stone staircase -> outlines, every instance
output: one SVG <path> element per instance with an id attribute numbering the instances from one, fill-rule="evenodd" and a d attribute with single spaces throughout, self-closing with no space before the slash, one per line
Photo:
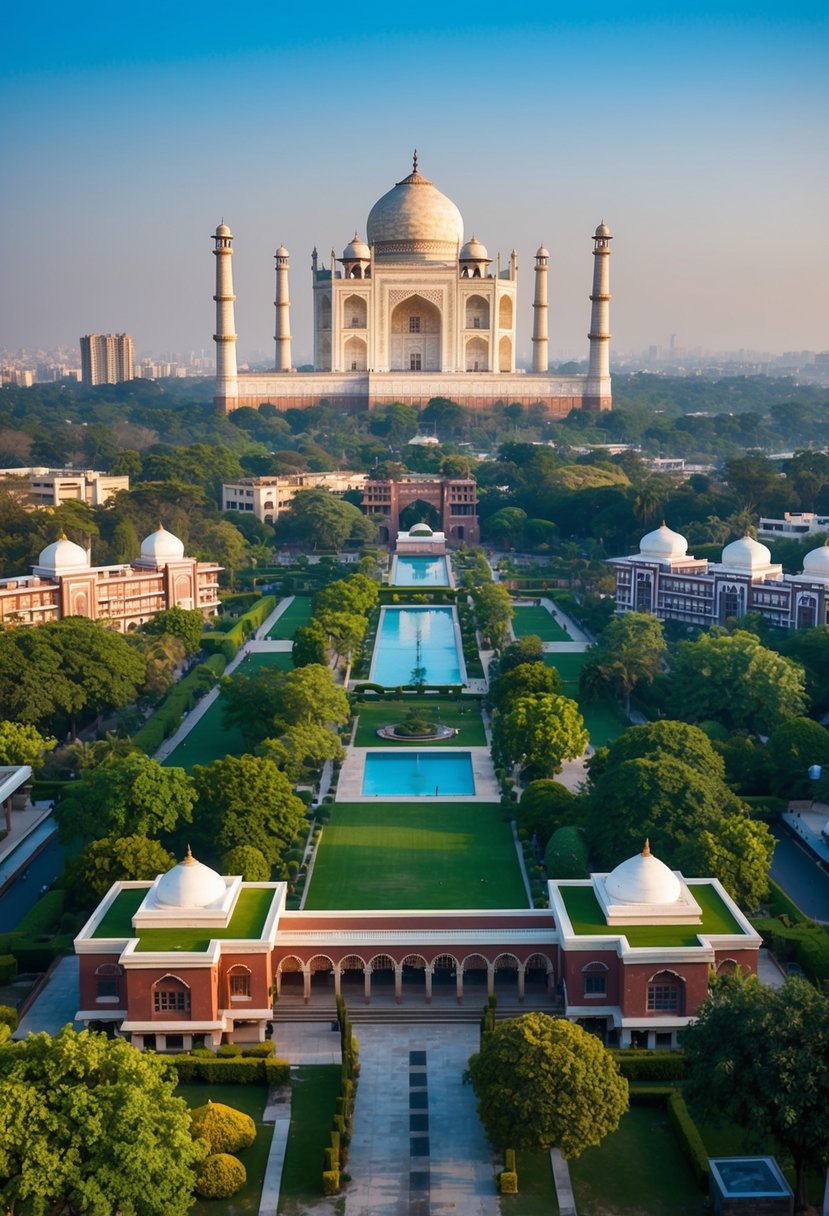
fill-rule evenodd
<path id="1" fill-rule="evenodd" d="M 474 1004 L 455 1005 L 355 1004 L 347 1006 L 352 1025 L 383 1024 L 476 1024 L 480 1022 L 483 1011 L 482 1007 Z M 273 1021 L 276 1025 L 295 1022 L 312 1023 L 332 1022 L 336 1020 L 336 1009 L 333 1003 L 323 1002 L 303 1006 L 298 1004 L 277 1005 L 274 1011 Z M 543 1003 L 537 1002 L 524 1004 L 500 1002 L 496 1008 L 496 1020 L 520 1016 L 525 1013 L 538 1011 L 562 1017 L 564 1010 L 562 1001 L 551 999 Z"/>

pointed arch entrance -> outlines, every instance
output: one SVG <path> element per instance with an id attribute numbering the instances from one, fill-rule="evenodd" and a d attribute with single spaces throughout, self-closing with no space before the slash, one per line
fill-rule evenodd
<path id="1" fill-rule="evenodd" d="M 390 370 L 397 371 L 435 372 L 441 370 L 442 347 L 441 342 L 442 318 L 438 307 L 423 297 L 415 294 L 398 303 L 392 311 L 390 329 Z"/>

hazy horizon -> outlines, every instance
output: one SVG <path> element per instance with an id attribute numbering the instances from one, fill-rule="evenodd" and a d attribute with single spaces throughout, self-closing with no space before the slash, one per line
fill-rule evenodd
<path id="1" fill-rule="evenodd" d="M 214 325 L 212 231 L 223 217 L 235 235 L 236 324 L 241 354 L 273 351 L 273 250 L 283 242 L 290 251 L 294 359 L 299 362 L 311 350 L 310 255 L 314 244 L 325 262 L 364 227 L 372 203 L 409 172 L 415 145 L 423 174 L 458 204 L 466 228 L 506 261 L 513 246 L 519 254 L 519 359 L 529 354 L 533 255 L 542 242 L 550 250 L 551 360 L 586 357 L 593 229 L 604 219 L 613 231 L 611 326 L 615 351 L 641 350 L 652 344 L 719 350 L 829 349 L 824 285 L 829 259 L 819 224 L 827 195 L 827 15 L 818 4 L 704 4 L 691 13 L 648 5 L 614 5 L 599 17 L 585 16 L 579 5 L 552 6 L 530 21 L 500 10 L 444 8 L 440 21 L 399 9 L 360 14 L 318 4 L 312 18 L 253 5 L 234 14 L 211 3 L 164 8 L 155 0 L 133 12 L 97 2 L 74 11 L 48 3 L 8 15 L 0 93 L 6 119 L 3 134 L 0 347 L 76 346 L 80 333 L 129 331 L 139 350 L 211 350 Z"/>

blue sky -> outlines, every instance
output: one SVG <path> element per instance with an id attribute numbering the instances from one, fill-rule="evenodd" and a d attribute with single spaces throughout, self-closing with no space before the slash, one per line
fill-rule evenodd
<path id="1" fill-rule="evenodd" d="M 0 200 L 5 234 L 0 244 L 0 347 L 74 344 L 82 331 L 126 329 L 142 351 L 210 350 L 213 325 L 211 231 L 223 215 L 237 238 L 234 262 L 240 354 L 272 351 L 273 249 L 284 242 L 291 251 L 295 357 L 310 350 L 310 249 L 341 251 L 376 199 L 409 171 L 412 146 L 419 147 L 421 170 L 458 204 L 467 226 L 494 252 L 518 249 L 522 280 L 519 351 L 529 349 L 531 256 L 542 240 L 551 251 L 551 337 L 555 356 L 582 355 L 589 316 L 591 230 L 604 217 L 614 232 L 612 325 L 616 350 L 636 350 L 653 343 L 717 349 L 827 349 L 826 254 L 828 37 L 825 5 L 702 4 L 689 11 L 664 5 L 605 5 L 586 16 L 580 5 L 444 6 L 431 17 L 416 6 L 283 8 L 180 3 L 59 5 L 48 2 L 9 13 L 0 68 Z"/>

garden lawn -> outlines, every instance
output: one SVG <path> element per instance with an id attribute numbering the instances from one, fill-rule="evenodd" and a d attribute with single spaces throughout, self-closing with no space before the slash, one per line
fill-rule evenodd
<path id="1" fill-rule="evenodd" d="M 318 849 L 305 908 L 309 910 L 507 908 L 520 908 L 528 905 L 510 827 L 498 805 L 469 803 L 389 804 L 333 803 L 331 821 L 325 826 Z"/>
<path id="2" fill-rule="evenodd" d="M 702 1216 L 707 1210 L 703 1193 L 697 1187 L 691 1169 L 669 1124 L 665 1107 L 634 1106 L 623 1116 L 619 1129 L 606 1137 L 599 1147 L 586 1150 L 580 1158 L 569 1162 L 577 1210 L 581 1216 Z"/>
<path id="3" fill-rule="evenodd" d="M 252 1146 L 235 1154 L 245 1166 L 247 1173 L 247 1183 L 233 1197 L 223 1200 L 195 1200 L 189 1216 L 258 1216 L 262 1185 L 273 1133 L 273 1125 L 261 1122 L 268 1092 L 266 1086 L 254 1085 L 187 1084 L 178 1086 L 175 1093 L 186 1100 L 192 1110 L 210 1101 L 219 1102 L 251 1115 L 257 1125 L 256 1140 Z"/>
<path id="4" fill-rule="evenodd" d="M 301 1216 L 322 1201 L 322 1168 L 324 1149 L 329 1143 L 330 1128 L 341 1083 L 341 1069 L 339 1065 L 303 1066 L 292 1071 L 291 1086 L 291 1119 L 281 1183 L 278 1210 L 279 1216 Z"/>
<path id="5" fill-rule="evenodd" d="M 542 606 L 515 606 L 512 624 L 514 635 L 519 638 L 529 635 L 536 635 L 546 642 L 565 641 L 573 641 L 567 630 L 560 626 L 548 609 Z"/>
<path id="6" fill-rule="evenodd" d="M 593 701 L 582 701 L 579 695 L 579 675 L 588 655 L 586 651 L 565 653 L 548 653 L 543 656 L 545 664 L 558 670 L 562 683 L 562 694 L 578 702 L 590 737 L 592 747 L 604 746 L 612 742 L 630 725 L 619 706 L 610 698 Z"/>
<path id="7" fill-rule="evenodd" d="M 292 640 L 297 627 L 307 625 L 311 618 L 311 597 L 296 596 L 277 620 L 267 635 L 268 639 L 275 640 Z"/>
<path id="8" fill-rule="evenodd" d="M 549 1152 L 544 1150 L 517 1150 L 517 1165 L 519 1193 L 500 1200 L 500 1208 L 504 1216 L 559 1216 L 559 1207 L 553 1178 Z"/>
<path id="9" fill-rule="evenodd" d="M 164 766 L 179 766 L 189 772 L 195 764 L 206 765 L 227 755 L 241 756 L 250 750 L 238 728 L 225 728 L 222 723 L 223 711 L 221 700 L 217 698 L 182 741 L 163 762 Z M 293 665 L 290 652 L 263 652 L 250 653 L 237 668 L 238 674 L 249 676 L 266 667 L 277 667 L 283 670 L 291 670 Z"/>
<path id="10" fill-rule="evenodd" d="M 486 746 L 487 742 L 480 711 L 480 702 L 470 698 L 443 701 L 431 696 L 409 698 L 403 701 L 382 701 L 376 704 L 364 702 L 358 705 L 359 720 L 354 744 L 359 747 L 380 747 L 423 746 L 422 741 L 407 744 L 405 740 L 385 740 L 377 736 L 377 730 L 383 726 L 401 721 L 411 710 L 416 710 L 428 719 L 458 729 L 458 735 L 446 740 L 429 740 L 429 748 L 444 746 Z"/>

